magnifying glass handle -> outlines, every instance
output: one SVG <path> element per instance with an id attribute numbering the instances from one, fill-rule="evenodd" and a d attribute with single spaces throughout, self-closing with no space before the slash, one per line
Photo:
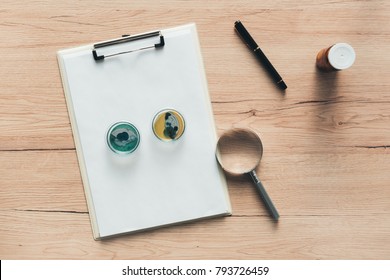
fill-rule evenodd
<path id="1" fill-rule="evenodd" d="M 273 219 L 277 221 L 279 219 L 279 215 L 278 212 L 273 204 L 264 187 L 261 182 L 258 178 L 254 170 L 250 172 L 249 173 L 249 174 L 255 184 L 260 196 L 265 204 L 266 207 Z"/>

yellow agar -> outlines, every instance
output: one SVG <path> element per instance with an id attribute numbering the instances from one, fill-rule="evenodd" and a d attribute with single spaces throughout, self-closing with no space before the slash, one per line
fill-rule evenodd
<path id="1" fill-rule="evenodd" d="M 164 110 L 160 112 L 159 112 L 155 118 L 153 124 L 153 130 L 156 136 L 162 140 L 167 141 L 175 140 L 181 137 L 184 131 L 185 126 L 183 117 L 176 111 L 172 110 Z M 168 118 L 168 121 L 170 115 L 174 117 L 175 118 L 173 119 L 177 121 L 176 125 L 178 126 L 176 133 L 173 138 L 168 135 L 167 136 L 166 129 L 167 127 L 166 118 Z"/>

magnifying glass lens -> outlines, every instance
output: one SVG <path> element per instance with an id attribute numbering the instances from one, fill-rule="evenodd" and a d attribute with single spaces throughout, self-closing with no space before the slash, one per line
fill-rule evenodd
<path id="1" fill-rule="evenodd" d="M 262 143 L 257 135 L 251 131 L 244 129 L 234 129 L 222 135 L 218 142 L 217 148 L 218 150 L 217 157 L 223 169 L 228 172 L 234 174 L 242 174 L 247 173 L 255 169 L 259 163 L 261 159 L 263 151 Z"/>

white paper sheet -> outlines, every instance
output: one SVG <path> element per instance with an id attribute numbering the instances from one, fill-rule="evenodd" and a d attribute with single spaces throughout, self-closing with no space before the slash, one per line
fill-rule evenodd
<path id="1" fill-rule="evenodd" d="M 191 24 L 161 31 L 165 39 L 165 47 L 158 49 L 151 49 L 112 57 L 100 62 L 94 60 L 91 53 L 92 45 L 57 52 L 82 175 L 95 239 L 208 217 L 231 214 L 231 209 L 225 179 L 215 159 L 216 133 L 195 24 Z M 110 126 L 117 121 L 128 121 L 137 127 L 142 138 L 138 148 L 133 154 L 126 156 L 118 156 L 109 149 L 106 143 L 106 133 Z M 165 143 L 155 137 L 152 130 L 152 121 L 155 114 L 163 108 L 174 108 L 184 116 L 186 124 L 184 135 L 178 140 L 172 143 Z M 139 42 L 126 43 L 119 46 L 134 48 L 156 40 L 152 38 Z M 106 47 L 107 52 L 114 50 Z"/>

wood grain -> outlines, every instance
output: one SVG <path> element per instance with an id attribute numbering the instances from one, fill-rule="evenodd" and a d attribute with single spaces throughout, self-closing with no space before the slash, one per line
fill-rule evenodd
<path id="1" fill-rule="evenodd" d="M 11 1 L 5 0 L 0 7 L 0 167 L 0 259 L 390 259 L 390 56 L 390 2 L 384 0 L 360 1 L 327 0 L 294 2 L 290 0 L 272 1 L 104 1 Z M 249 179 L 245 177 L 228 177 L 229 191 L 233 207 L 233 216 L 174 226 L 98 242 L 93 239 L 56 57 L 57 50 L 117 37 L 122 34 L 131 34 L 188 23 L 194 21 L 197 25 L 217 129 L 219 134 L 233 127 L 249 127 L 260 135 L 264 148 L 263 158 L 257 172 L 281 215 L 279 223 L 275 224 L 268 216 Z M 348 70 L 323 74 L 314 67 L 317 51 L 338 42 L 348 42 L 354 47 L 357 55 L 355 64 Z M 238 18 L 242 21 L 288 85 L 287 93 L 280 92 L 234 31 L 233 24 Z"/>

